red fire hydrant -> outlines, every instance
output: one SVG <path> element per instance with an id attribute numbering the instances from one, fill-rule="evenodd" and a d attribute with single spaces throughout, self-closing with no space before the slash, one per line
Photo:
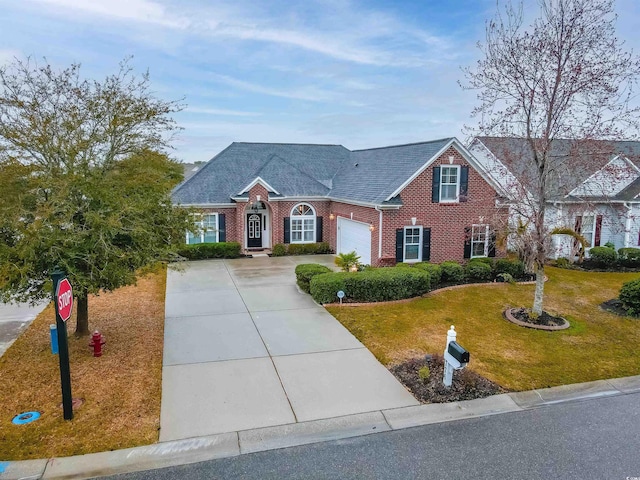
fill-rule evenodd
<path id="1" fill-rule="evenodd" d="M 102 347 L 106 342 L 106 341 L 100 332 L 96 330 L 93 334 L 91 340 L 89 344 L 90 347 L 93 347 L 93 357 L 100 357 L 102 354 Z"/>

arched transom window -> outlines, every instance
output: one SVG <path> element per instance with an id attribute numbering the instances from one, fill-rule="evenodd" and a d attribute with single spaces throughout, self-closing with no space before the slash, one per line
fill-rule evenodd
<path id="1" fill-rule="evenodd" d="M 291 215 L 291 243 L 310 243 L 315 242 L 316 236 L 316 214 L 314 208 L 305 203 L 297 204 L 292 210 Z"/>

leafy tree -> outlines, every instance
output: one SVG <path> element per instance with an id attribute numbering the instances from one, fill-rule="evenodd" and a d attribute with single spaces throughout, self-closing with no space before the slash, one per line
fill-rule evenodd
<path id="1" fill-rule="evenodd" d="M 188 211 L 172 206 L 170 191 L 182 178 L 182 168 L 164 153 L 177 127 L 169 115 L 181 108 L 180 104 L 156 99 L 149 91 L 148 74 L 136 79 L 126 59 L 118 72 L 101 82 L 81 79 L 79 65 L 55 72 L 51 66 L 16 60 L 10 65 L 0 68 L 0 274 L 0 295 L 3 300 L 37 301 L 49 297 L 51 289 L 50 273 L 56 265 L 67 271 L 77 299 L 77 334 L 88 334 L 88 295 L 135 283 L 137 269 L 169 256 L 178 243 L 184 243 L 184 232 L 188 225 Z"/>
<path id="2" fill-rule="evenodd" d="M 517 9 L 508 0 L 503 11 L 486 25 L 486 40 L 480 48 L 484 56 L 475 67 L 464 70 L 467 82 L 463 87 L 477 90 L 479 103 L 472 113 L 480 121 L 473 133 L 525 140 L 527 148 L 516 153 L 524 157 L 528 176 L 522 175 L 519 180 L 523 183 L 519 199 L 526 207 L 520 213 L 527 225 L 527 263 L 533 265 L 537 277 L 533 313 L 542 314 L 544 287 L 544 265 L 550 233 L 545 227 L 545 217 L 552 190 L 562 176 L 572 174 L 572 168 L 579 167 L 579 162 L 602 153 L 603 140 L 632 139 L 638 130 L 638 106 L 633 104 L 640 68 L 640 59 L 623 49 L 623 43 L 615 36 L 614 0 L 539 0 L 540 12 L 530 26 L 524 26 L 522 4 Z M 581 147 L 564 158 L 553 158 L 554 143 L 561 139 L 573 139 Z"/>

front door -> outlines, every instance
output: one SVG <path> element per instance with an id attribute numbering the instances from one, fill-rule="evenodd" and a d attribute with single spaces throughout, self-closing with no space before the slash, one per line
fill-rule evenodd
<path id="1" fill-rule="evenodd" d="M 248 234 L 247 247 L 250 248 L 258 248 L 262 247 L 262 214 L 247 214 L 247 230 Z"/>

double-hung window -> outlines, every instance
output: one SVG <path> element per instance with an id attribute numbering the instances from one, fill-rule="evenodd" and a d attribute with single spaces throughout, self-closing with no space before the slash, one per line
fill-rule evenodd
<path id="1" fill-rule="evenodd" d="M 410 227 L 404 227 L 404 251 L 403 262 L 417 262 L 421 261 L 422 239 L 422 227 L 417 227 L 414 226 Z"/>
<path id="2" fill-rule="evenodd" d="M 460 183 L 460 167 L 455 165 L 451 166 L 446 166 L 442 165 L 440 171 L 440 202 L 458 202 Z"/>
<path id="3" fill-rule="evenodd" d="M 302 203 L 297 205 L 292 209 L 291 216 L 291 230 L 290 234 L 291 243 L 313 243 L 316 239 L 316 214 L 313 208 L 307 204 Z"/>
<path id="4" fill-rule="evenodd" d="M 471 240 L 471 258 L 482 257 L 488 257 L 489 225 L 472 225 Z"/>
<path id="5" fill-rule="evenodd" d="M 583 215 L 580 230 L 581 235 L 586 239 L 587 243 L 586 247 L 589 248 L 594 245 L 595 223 L 595 216 L 591 215 Z"/>
<path id="6" fill-rule="evenodd" d="M 195 233 L 187 232 L 186 237 L 186 244 L 212 243 L 216 243 L 219 241 L 218 220 L 218 213 L 213 213 L 211 214 L 196 214 L 194 217 Z"/>

